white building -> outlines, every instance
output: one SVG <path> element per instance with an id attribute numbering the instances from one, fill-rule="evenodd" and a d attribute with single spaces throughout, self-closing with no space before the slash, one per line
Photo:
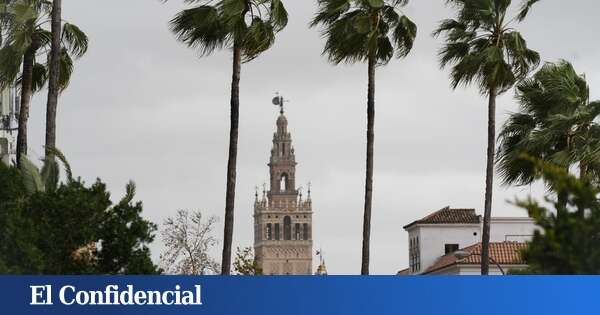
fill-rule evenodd
<path id="1" fill-rule="evenodd" d="M 19 102 L 18 97 L 14 88 L 8 88 L 0 93 L 0 161 L 8 164 L 16 159 L 16 146 L 18 119 L 18 106 Z"/>
<path id="2" fill-rule="evenodd" d="M 474 209 L 453 209 L 446 207 L 431 214 L 404 227 L 409 235 L 409 268 L 398 273 L 411 275 L 422 274 L 479 274 L 480 263 L 482 223 L 482 217 L 476 214 Z M 526 246 L 525 242 L 531 239 L 535 229 L 534 221 L 530 218 L 518 217 L 506 218 L 491 218 L 490 253 L 491 260 L 499 263 L 504 272 L 510 269 L 526 267 L 518 251 Z M 494 263 L 490 263 L 490 274 L 500 274 L 503 272 Z M 458 251 L 465 257 L 457 257 L 454 253 Z"/>

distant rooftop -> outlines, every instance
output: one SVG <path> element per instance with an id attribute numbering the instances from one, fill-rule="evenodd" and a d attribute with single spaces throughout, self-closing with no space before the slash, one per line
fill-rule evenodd
<path id="1" fill-rule="evenodd" d="M 527 247 L 527 243 L 513 242 L 498 242 L 494 243 L 490 243 L 489 253 L 491 258 L 501 265 L 526 265 L 520 251 Z M 452 253 L 442 256 L 430 267 L 423 273 L 426 274 L 457 264 L 466 265 L 480 265 L 481 263 L 481 242 L 467 247 L 460 250 L 475 254 L 462 259 L 455 257 L 454 253 Z"/>
<path id="2" fill-rule="evenodd" d="M 413 222 L 408 225 L 404 226 L 404 229 L 407 229 L 412 226 L 418 224 L 477 224 L 481 222 L 481 216 L 476 214 L 474 209 L 452 209 L 448 206 L 433 213 L 419 220 Z"/>

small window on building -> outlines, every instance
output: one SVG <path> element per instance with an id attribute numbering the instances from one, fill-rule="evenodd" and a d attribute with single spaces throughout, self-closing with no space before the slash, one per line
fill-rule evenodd
<path id="1" fill-rule="evenodd" d="M 420 271 L 421 269 L 420 258 L 419 237 L 409 238 L 409 269 L 411 273 L 416 273 Z"/>
<path id="2" fill-rule="evenodd" d="M 459 250 L 459 244 L 445 244 L 445 255 L 453 253 Z"/>

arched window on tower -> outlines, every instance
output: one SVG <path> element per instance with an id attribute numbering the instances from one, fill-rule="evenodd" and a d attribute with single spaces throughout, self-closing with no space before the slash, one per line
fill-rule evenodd
<path id="1" fill-rule="evenodd" d="M 291 240 L 291 228 L 292 224 L 291 223 L 291 219 L 289 216 L 285 216 L 284 219 L 284 229 L 283 227 L 284 233 L 284 240 Z"/>
<path id="2" fill-rule="evenodd" d="M 274 232 L 275 235 L 274 235 L 275 240 L 280 240 L 280 225 L 279 223 L 275 223 Z"/>
<path id="3" fill-rule="evenodd" d="M 267 223 L 266 228 L 266 239 L 268 240 L 272 240 L 272 225 L 271 223 Z"/>
<path id="4" fill-rule="evenodd" d="M 303 238 L 304 240 L 308 240 L 310 239 L 310 235 L 309 226 L 307 223 L 304 223 L 303 226 Z"/>
<path id="5" fill-rule="evenodd" d="M 289 186 L 288 179 L 288 175 L 285 173 L 284 172 L 281 176 L 280 181 L 280 191 L 287 191 Z"/>
<path id="6" fill-rule="evenodd" d="M 300 223 L 296 223 L 295 226 L 294 230 L 295 236 L 295 240 L 302 240 L 301 231 L 301 227 Z"/>

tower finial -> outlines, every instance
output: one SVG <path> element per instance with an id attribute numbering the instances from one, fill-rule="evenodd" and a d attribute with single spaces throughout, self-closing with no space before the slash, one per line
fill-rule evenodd
<path id="1" fill-rule="evenodd" d="M 282 95 L 281 96 L 279 92 L 276 92 L 275 95 L 276 96 L 272 99 L 272 103 L 275 105 L 280 107 L 280 114 L 283 115 L 284 113 L 284 104 L 285 102 L 289 102 L 289 100 L 285 100 Z"/>
<path id="2" fill-rule="evenodd" d="M 255 202 L 259 201 L 258 200 L 258 186 L 255 186 Z"/>
<path id="3" fill-rule="evenodd" d="M 311 200 L 311 191 L 312 183 L 309 181 L 307 185 L 307 200 Z"/>

